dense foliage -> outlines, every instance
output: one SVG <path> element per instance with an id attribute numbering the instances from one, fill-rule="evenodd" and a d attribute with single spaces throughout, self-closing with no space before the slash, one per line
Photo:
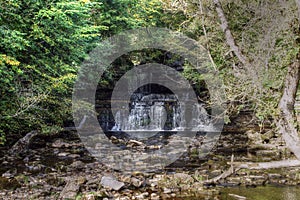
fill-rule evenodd
<path id="1" fill-rule="evenodd" d="M 231 116 L 237 114 L 246 107 L 252 110 L 262 126 L 279 115 L 277 106 L 282 94 L 282 90 L 284 86 L 284 81 L 288 66 L 294 62 L 299 54 L 299 23 L 295 1 L 258 1 L 228 0 L 220 1 L 231 32 L 236 43 L 240 48 L 242 52 L 249 60 L 249 66 L 244 66 L 229 46 L 224 33 L 221 28 L 221 22 L 216 10 L 214 1 L 201 0 L 197 1 L 185 0 L 187 1 L 169 1 L 166 4 L 167 8 L 175 14 L 182 10 L 188 20 L 181 24 L 179 30 L 196 39 L 208 49 L 211 55 L 212 59 L 219 71 L 226 91 L 226 98 L 224 102 L 227 106 L 227 110 L 226 121 L 229 122 Z"/>
<path id="2" fill-rule="evenodd" d="M 0 129 L 0 143 L 4 141 L 6 135 L 18 133 L 22 134 L 34 129 L 40 129 L 44 132 L 56 132 L 65 123 L 71 120 L 71 100 L 72 86 L 76 77 L 77 70 L 89 51 L 103 38 L 124 30 L 144 26 L 161 26 L 158 19 L 162 16 L 162 8 L 159 1 L 155 0 L 148 1 L 142 0 L 122 0 L 114 1 L 96 0 L 92 1 L 84 0 L 69 0 L 65 1 L 59 0 L 44 1 L 36 0 L 2 0 L 0 4 L 0 82 L 1 86 L 0 113 L 1 118 Z"/>
<path id="3" fill-rule="evenodd" d="M 0 89 L 1 93 L 0 102 L 0 143 L 4 141 L 5 137 L 17 133 L 22 134 L 34 129 L 40 129 L 44 132 L 54 132 L 71 120 L 70 108 L 72 87 L 80 64 L 97 43 L 102 39 L 125 30 L 148 26 L 165 27 L 180 31 L 197 40 L 206 47 L 211 55 L 213 63 L 220 72 L 220 77 L 225 83 L 227 111 L 227 123 L 231 116 L 237 113 L 246 105 L 255 111 L 256 116 L 263 124 L 265 120 L 278 115 L 277 105 L 282 92 L 283 82 L 287 66 L 294 60 L 299 51 L 299 23 L 297 19 L 295 1 L 256 1 L 228 0 L 222 1 L 223 8 L 229 22 L 229 26 L 238 44 L 251 62 L 251 69 L 257 73 L 255 77 L 241 70 L 241 64 L 226 43 L 213 2 L 208 0 L 191 1 L 131 0 L 42 0 L 1 0 L 0 5 Z M 188 68 L 183 72 L 187 78 L 194 81 L 195 86 L 202 81 L 200 76 Z M 130 58 L 134 64 L 136 56 L 147 56 L 147 60 L 155 60 L 157 56 L 156 52 L 151 50 L 146 54 L 140 53 Z"/>
<path id="4" fill-rule="evenodd" d="M 78 1 L 21 1 L 16 0 L 12 1 L 1 1 L 0 8 L 0 32 L 1 36 L 0 47 L 0 64 L 1 98 L 0 104 L 1 120 L 0 129 L 2 134 L 4 133 L 8 134 L 12 132 L 25 132 L 35 128 L 46 128 L 53 125 L 58 126 L 62 125 L 66 115 L 69 112 L 70 100 L 65 97 L 71 94 L 70 86 L 74 79 L 78 63 L 83 59 L 88 49 L 92 47 L 94 40 L 98 38 L 102 27 L 93 25 L 90 20 L 90 12 L 93 4 L 88 4 Z"/>

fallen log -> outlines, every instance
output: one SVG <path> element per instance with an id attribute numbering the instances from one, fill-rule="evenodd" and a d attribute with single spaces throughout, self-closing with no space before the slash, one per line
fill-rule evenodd
<path id="1" fill-rule="evenodd" d="M 246 163 L 240 162 L 236 162 L 232 163 L 234 167 L 241 169 L 263 169 L 280 168 L 292 167 L 296 167 L 300 166 L 300 160 L 294 159 L 292 160 L 286 160 L 267 162 L 262 162 L 258 163 L 252 162 L 244 162 Z"/>
<path id="2" fill-rule="evenodd" d="M 220 175 L 211 179 L 204 181 L 205 184 L 210 184 L 214 183 L 215 184 L 219 182 L 219 181 L 228 177 L 241 169 L 257 170 L 264 169 L 280 168 L 295 167 L 300 167 L 300 160 L 296 159 L 292 159 L 290 160 L 286 160 L 267 162 L 261 162 L 257 163 L 253 162 L 230 162 L 226 163 L 231 165 L 229 169 L 224 172 Z"/>

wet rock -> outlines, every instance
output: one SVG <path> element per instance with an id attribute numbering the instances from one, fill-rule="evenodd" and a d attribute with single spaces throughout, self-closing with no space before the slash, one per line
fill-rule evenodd
<path id="1" fill-rule="evenodd" d="M 108 176 L 103 176 L 101 179 L 100 185 L 101 184 L 103 186 L 108 187 L 112 189 L 117 191 L 121 189 L 125 184 L 122 182 L 116 180 L 112 177 Z"/>

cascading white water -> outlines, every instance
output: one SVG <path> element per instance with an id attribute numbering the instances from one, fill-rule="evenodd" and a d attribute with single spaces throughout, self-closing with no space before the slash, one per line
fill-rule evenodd
<path id="1" fill-rule="evenodd" d="M 115 115 L 115 126 L 110 130 L 115 131 L 165 131 L 163 130 L 173 131 L 184 130 L 184 127 L 188 125 L 194 129 L 204 130 L 203 127 L 208 127 L 210 121 L 207 113 L 202 104 L 195 103 L 193 106 L 192 115 L 192 119 L 190 122 L 186 122 L 185 117 L 185 105 L 179 104 L 175 95 L 171 94 L 158 94 L 142 95 L 144 94 L 133 94 L 130 105 L 130 111 L 129 116 L 125 116 L 125 112 L 121 110 L 117 111 Z"/>

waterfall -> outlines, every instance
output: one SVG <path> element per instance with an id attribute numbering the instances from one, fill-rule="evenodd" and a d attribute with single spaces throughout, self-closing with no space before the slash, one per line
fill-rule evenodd
<path id="1" fill-rule="evenodd" d="M 129 105 L 129 116 L 125 116 L 123 111 L 121 110 L 116 111 L 115 116 L 115 124 L 111 130 L 114 131 L 154 131 L 175 130 L 173 131 L 183 130 L 188 125 L 194 129 L 198 129 L 203 130 L 208 126 L 210 121 L 207 113 L 203 105 L 198 103 L 194 103 L 192 111 L 192 118 L 190 122 L 186 122 L 185 115 L 186 110 L 184 104 L 180 104 L 174 94 L 154 94 L 144 95 L 140 93 L 136 93 L 132 95 L 131 101 Z"/>

